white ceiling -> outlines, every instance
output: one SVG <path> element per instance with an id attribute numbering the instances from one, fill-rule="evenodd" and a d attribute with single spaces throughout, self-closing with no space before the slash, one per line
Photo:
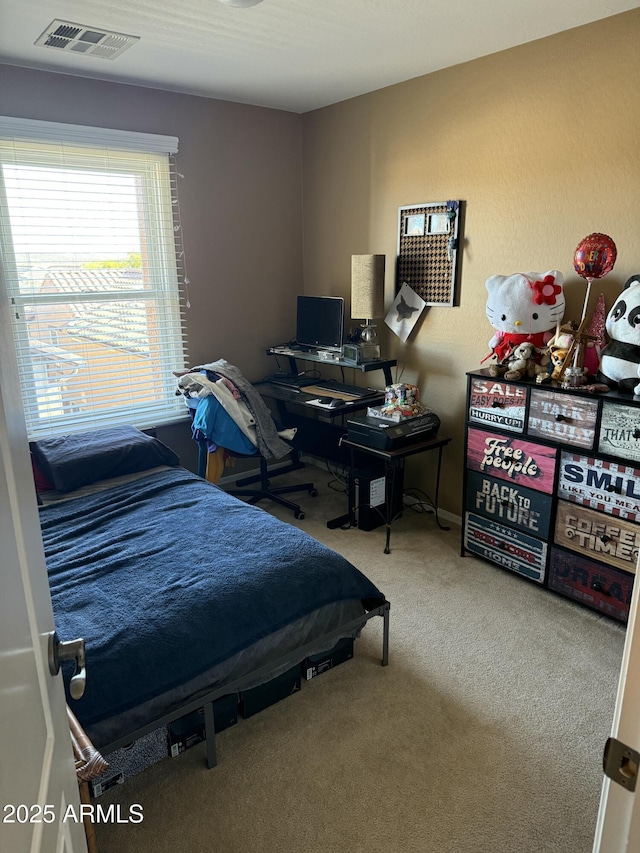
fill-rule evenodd
<path id="1" fill-rule="evenodd" d="M 241 102 L 301 113 L 616 14 L 640 6 L 640 0 L 265 0 L 253 8 L 234 8 L 209 0 L 0 0 L 0 58 L 6 63 Z M 54 18 L 140 37 L 139 41 L 112 61 L 33 45 Z"/>

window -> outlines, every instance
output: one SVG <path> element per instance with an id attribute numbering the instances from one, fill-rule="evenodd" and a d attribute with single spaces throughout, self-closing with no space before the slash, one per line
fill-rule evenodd
<path id="1" fill-rule="evenodd" d="M 182 251 L 173 159 L 178 143 L 174 138 L 0 117 L 0 243 L 3 273 L 12 311 L 14 336 L 28 433 L 31 438 L 124 423 L 147 427 L 185 417 L 184 402 L 175 396 L 176 380 L 172 372 L 183 369 L 186 363 L 181 305 Z"/>

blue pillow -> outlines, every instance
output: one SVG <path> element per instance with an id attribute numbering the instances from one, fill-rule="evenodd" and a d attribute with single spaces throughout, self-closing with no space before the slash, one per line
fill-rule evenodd
<path id="1" fill-rule="evenodd" d="M 68 492 L 100 480 L 146 470 L 162 465 L 179 466 L 179 457 L 169 448 L 155 438 L 144 433 L 132 426 L 120 426 L 83 433 L 77 433 L 49 438 L 30 443 L 30 448 L 41 471 L 59 492 Z"/>

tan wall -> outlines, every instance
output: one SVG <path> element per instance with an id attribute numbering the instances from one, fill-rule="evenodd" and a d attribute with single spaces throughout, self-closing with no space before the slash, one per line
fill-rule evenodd
<path id="1" fill-rule="evenodd" d="M 184 176 L 179 188 L 191 308 L 185 312 L 191 365 L 224 357 L 239 367 L 253 381 L 276 369 L 265 353 L 267 346 L 290 339 L 295 329 L 295 296 L 302 291 L 302 249 L 300 116 L 289 113 L 166 92 L 0 65 L 0 114 L 28 118 L 178 136 L 179 140 L 178 169 Z M 196 447 L 185 425 L 160 430 L 159 437 L 177 450 L 184 465 L 196 468 Z"/>
<path id="2" fill-rule="evenodd" d="M 256 379 L 274 367 L 264 353 L 267 346 L 289 339 L 295 327 L 295 295 L 301 291 L 301 162 L 300 117 L 291 113 L 166 92 L 0 65 L 0 114 L 177 136 L 179 140 L 178 169 L 184 176 L 179 188 L 191 306 L 186 315 L 191 364 L 223 358 L 237 364 L 250 379 Z"/>
<path id="3" fill-rule="evenodd" d="M 608 304 L 640 262 L 638 240 L 640 133 L 638 45 L 640 10 L 635 11 L 367 95 L 304 116 L 176 94 L 6 66 L 1 66 L 0 114 L 176 135 L 180 138 L 181 204 L 192 308 L 186 313 L 191 363 L 226 356 L 254 380 L 274 367 L 262 352 L 268 344 L 289 338 L 295 326 L 295 295 L 301 291 L 304 250 L 304 292 L 349 296 L 350 255 L 378 251 L 387 254 L 387 306 L 393 298 L 398 206 L 460 197 L 467 205 L 459 308 L 430 308 L 405 346 L 383 326 L 380 330 L 385 351 L 399 360 L 398 374 L 420 386 L 424 400 L 437 411 L 454 443 L 446 450 L 441 502 L 448 511 L 460 512 L 465 372 L 480 365 L 492 332 L 485 315 L 485 280 L 491 274 L 559 267 L 567 276 L 568 316 L 579 314 L 585 285 L 572 270 L 573 251 L 581 238 L 596 230 L 613 236 L 620 256 L 613 273 L 601 284 Z M 428 487 L 433 460 L 408 459 L 407 484 Z M 170 443 L 192 459 L 193 445 L 176 426 Z"/>
<path id="4" fill-rule="evenodd" d="M 586 284 L 573 271 L 573 253 L 581 238 L 597 230 L 615 239 L 619 256 L 613 273 L 593 287 L 591 305 L 603 291 L 609 307 L 629 275 L 640 270 L 640 131 L 638 42 L 640 38 L 640 9 L 303 115 L 304 223 L 304 263 L 306 292 L 349 296 L 350 257 L 354 252 L 387 254 L 386 305 L 393 300 L 398 210 L 400 206 L 452 199 L 466 200 L 466 225 L 458 308 L 429 308 L 406 345 L 380 325 L 385 352 L 399 360 L 398 374 L 420 386 L 422 399 L 438 413 L 453 442 L 445 452 L 440 504 L 451 512 L 460 513 L 464 426 L 465 372 L 479 366 L 493 331 L 485 317 L 486 279 L 492 274 L 557 268 L 566 274 L 567 318 L 579 316 Z M 425 488 L 429 486 L 433 459 L 414 457 L 408 461 L 406 483 Z"/>

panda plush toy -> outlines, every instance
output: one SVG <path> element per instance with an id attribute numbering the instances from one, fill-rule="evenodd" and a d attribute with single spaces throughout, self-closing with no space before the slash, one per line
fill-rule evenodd
<path id="1" fill-rule="evenodd" d="M 611 341 L 603 348 L 600 363 L 599 378 L 611 387 L 616 387 L 624 392 L 640 395 L 640 273 L 630 277 L 625 284 L 624 288 L 607 317 L 605 327 Z"/>

